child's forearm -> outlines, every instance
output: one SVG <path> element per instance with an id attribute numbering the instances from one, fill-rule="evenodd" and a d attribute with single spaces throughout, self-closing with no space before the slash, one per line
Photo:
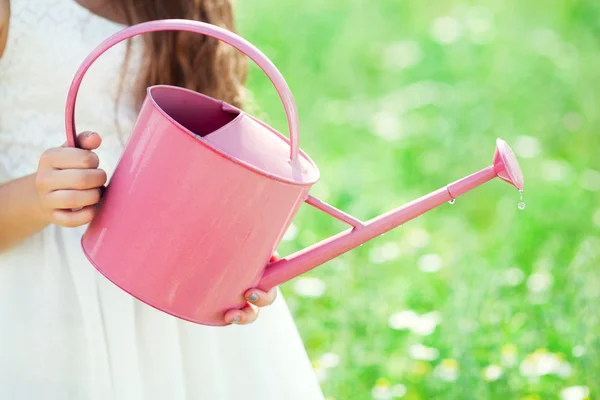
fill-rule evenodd
<path id="1" fill-rule="evenodd" d="M 38 194 L 36 190 L 36 175 L 32 174 L 0 185 L 0 252 L 6 251 L 31 236 L 45 228 L 49 223 L 49 219 L 47 214 L 41 206 Z"/>

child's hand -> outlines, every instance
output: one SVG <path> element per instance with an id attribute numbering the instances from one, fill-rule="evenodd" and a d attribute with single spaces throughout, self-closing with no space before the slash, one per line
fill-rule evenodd
<path id="1" fill-rule="evenodd" d="M 230 310 L 225 315 L 225 319 L 226 323 L 244 325 L 252 323 L 258 318 L 259 311 L 258 307 L 263 307 L 271 305 L 275 301 L 277 294 L 277 288 L 272 288 L 268 293 L 257 289 L 250 289 L 245 293 L 245 297 L 248 301 L 248 303 L 242 310 Z M 270 262 L 274 262 L 278 260 L 280 255 L 276 252 L 271 258 Z"/>
<path id="2" fill-rule="evenodd" d="M 47 215 L 50 223 L 67 227 L 76 227 L 90 222 L 95 214 L 94 206 L 100 199 L 103 186 L 107 180 L 106 172 L 98 168 L 99 158 L 92 150 L 97 149 L 101 143 L 101 138 L 97 133 L 85 132 L 77 136 L 79 148 L 64 147 L 52 148 L 44 152 L 40 159 L 36 177 L 36 186 L 42 208 Z"/>

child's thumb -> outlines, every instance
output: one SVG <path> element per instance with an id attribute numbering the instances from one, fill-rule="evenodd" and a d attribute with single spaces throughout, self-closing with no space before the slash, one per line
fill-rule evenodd
<path id="1" fill-rule="evenodd" d="M 87 150 L 93 150 L 98 148 L 101 144 L 102 140 L 99 134 L 94 132 L 86 131 L 78 134 L 77 139 L 77 145 L 81 148 Z M 69 145 L 65 142 L 61 147 L 66 147 Z"/>

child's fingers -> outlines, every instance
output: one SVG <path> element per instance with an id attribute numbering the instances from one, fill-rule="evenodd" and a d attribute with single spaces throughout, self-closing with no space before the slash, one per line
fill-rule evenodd
<path id="1" fill-rule="evenodd" d="M 89 223 L 93 218 L 95 214 L 95 206 L 88 206 L 76 211 L 58 210 L 54 210 L 52 213 L 52 222 L 57 225 L 67 227 L 77 227 Z"/>
<path id="2" fill-rule="evenodd" d="M 40 174 L 38 184 L 44 192 L 50 192 L 56 190 L 78 190 L 98 188 L 104 185 L 107 180 L 107 175 L 105 171 L 100 169 L 67 169 L 63 170 L 50 170 Z"/>
<path id="3" fill-rule="evenodd" d="M 48 168 L 57 169 L 96 169 L 99 165 L 99 159 L 97 155 L 91 151 L 77 148 L 59 148 L 53 148 L 45 151 L 40 158 L 40 167 L 48 169 Z"/>
<path id="4" fill-rule="evenodd" d="M 94 205 L 100 201 L 100 190 L 96 189 L 78 190 L 59 190 L 48 193 L 44 200 L 44 205 L 50 209 L 68 209 L 66 210 L 82 208 L 86 206 Z"/>
<path id="5" fill-rule="evenodd" d="M 259 307 L 263 307 L 271 305 L 275 300 L 277 296 L 277 289 L 273 287 L 269 292 L 265 292 L 257 289 L 251 289 L 245 293 L 245 298 L 251 303 Z"/>
<path id="6" fill-rule="evenodd" d="M 244 325 L 252 323 L 258 318 L 259 313 L 258 308 L 250 304 L 249 304 L 240 310 L 232 310 L 228 311 L 225 315 L 225 322 L 231 324 Z"/>

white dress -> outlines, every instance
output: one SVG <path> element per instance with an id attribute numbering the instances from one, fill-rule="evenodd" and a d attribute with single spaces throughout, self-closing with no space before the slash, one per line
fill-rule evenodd
<path id="1" fill-rule="evenodd" d="M 134 299 L 107 281 L 87 261 L 80 247 L 80 238 L 86 227 L 72 229 L 50 226 L 13 249 L 0 255 L 0 399 L 80 400 L 99 399 L 153 400 L 204 399 L 319 400 L 323 397 L 295 325 L 281 294 L 273 306 L 261 309 L 258 321 L 251 325 L 215 328 L 191 324 L 162 313 Z M 67 89 L 76 70 L 86 55 L 105 38 L 123 27 L 94 15 L 71 0 L 11 0 L 11 19 L 7 48 L 0 62 L 0 183 L 34 172 L 41 152 L 65 142 L 64 111 Z M 78 130 L 95 130 L 103 135 L 103 145 L 98 151 L 102 167 L 111 175 L 122 149 L 115 123 L 115 96 L 125 48 L 123 42 L 102 56 L 87 74 L 78 98 L 76 119 Z M 119 112 L 124 138 L 136 117 L 126 103 Z"/>

